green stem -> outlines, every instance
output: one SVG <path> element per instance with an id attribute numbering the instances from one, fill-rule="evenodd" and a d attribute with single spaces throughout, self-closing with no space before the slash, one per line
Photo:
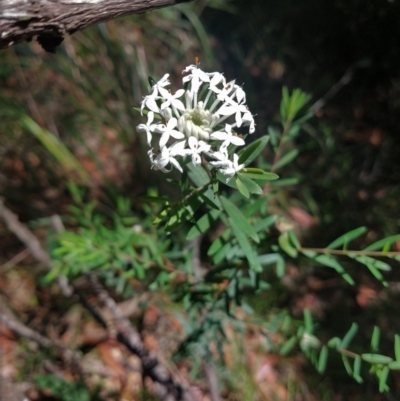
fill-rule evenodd
<path id="1" fill-rule="evenodd" d="M 281 158 L 281 156 L 283 149 L 284 144 L 291 125 L 292 121 L 291 119 L 288 119 L 285 124 L 284 126 L 284 130 L 283 130 L 279 145 L 274 158 L 271 169 L 271 173 L 276 171 L 276 165 Z"/>

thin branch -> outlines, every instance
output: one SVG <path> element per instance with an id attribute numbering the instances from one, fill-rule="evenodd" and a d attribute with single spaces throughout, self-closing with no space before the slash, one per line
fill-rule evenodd
<path id="1" fill-rule="evenodd" d="M 5 304 L 3 300 L 0 300 L 0 322 L 2 323 L 18 336 L 34 341 L 42 348 L 47 349 L 54 349 L 58 351 L 65 362 L 74 366 L 81 374 L 85 373 L 85 368 L 83 368 L 83 361 L 79 354 L 61 345 L 54 342 L 32 329 L 26 326 L 17 320 L 9 308 Z"/>
<path id="2" fill-rule="evenodd" d="M 49 255 L 47 253 L 41 246 L 39 241 L 33 233 L 23 224 L 19 220 L 16 214 L 15 214 L 4 205 L 4 201 L 0 197 L 0 217 L 5 223 L 8 229 L 18 237 L 25 245 L 30 251 L 33 257 L 38 261 L 44 264 L 47 269 L 51 271 L 52 267 Z"/>
<path id="3" fill-rule="evenodd" d="M 271 172 L 275 172 L 276 170 L 276 166 L 280 159 L 282 154 L 287 135 L 289 131 L 292 121 L 291 119 L 290 119 L 286 121 L 283 132 L 281 136 L 277 151 L 276 151 L 274 159 L 271 168 Z"/>
<path id="4" fill-rule="evenodd" d="M 362 68 L 367 68 L 371 65 L 369 61 L 361 61 L 356 63 L 350 67 L 338 81 L 329 89 L 327 93 L 313 104 L 310 108 L 308 112 L 314 114 L 319 110 L 325 106 L 327 102 L 331 99 L 345 86 L 349 84 L 352 80 L 355 73 L 357 69 Z"/>
<path id="5" fill-rule="evenodd" d="M 19 221 L 18 216 L 5 206 L 2 198 L 0 198 L 0 217 L 5 223 L 8 229 L 18 237 L 20 241 L 24 243 L 31 253 L 34 258 L 45 266 L 45 268 L 49 271 L 53 269 L 49 254 L 44 250 L 36 236 L 23 224 Z M 64 296 L 69 296 L 73 293 L 66 278 L 59 276 L 58 281 Z"/>
<path id="6" fill-rule="evenodd" d="M 117 331 L 117 339 L 127 347 L 131 352 L 140 357 L 142 363 L 143 373 L 144 377 L 149 377 L 155 382 L 163 385 L 162 393 L 158 395 L 165 397 L 169 395 L 175 400 L 188 400 L 191 398 L 188 391 L 185 391 L 181 385 L 175 381 L 168 370 L 160 364 L 159 360 L 150 353 L 144 345 L 139 334 L 131 325 L 128 319 L 124 317 L 115 301 L 108 293 L 98 280 L 95 274 L 91 272 L 86 275 L 98 298 L 109 311 L 114 319 L 114 324 Z"/>
<path id="7" fill-rule="evenodd" d="M 28 41 L 37 36 L 39 42 L 46 51 L 53 52 L 62 41 L 65 35 L 85 29 L 90 26 L 131 14 L 136 14 L 194 0 L 65 0 L 0 0 L 0 49 L 11 46 L 22 41 Z"/>
<path id="8" fill-rule="evenodd" d="M 208 384 L 210 395 L 211 401 L 219 401 L 221 400 L 218 387 L 217 377 L 216 370 L 214 364 L 210 361 L 206 361 L 205 364 L 205 373 Z"/>

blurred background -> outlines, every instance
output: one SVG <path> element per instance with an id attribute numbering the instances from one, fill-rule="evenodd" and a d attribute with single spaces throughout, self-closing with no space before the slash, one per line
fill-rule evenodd
<path id="1" fill-rule="evenodd" d="M 396 0 L 302 0 L 199 0 L 192 3 L 127 17 L 99 25 L 65 38 L 55 55 L 47 53 L 35 42 L 20 44 L 0 52 L 0 194 L 8 207 L 42 239 L 51 235 L 50 215 L 66 215 L 72 200 L 68 187 L 70 181 L 87 188 L 86 201 L 96 199 L 107 207 L 120 195 L 127 197 L 137 208 L 136 198 L 155 186 L 163 193 L 170 191 L 164 176 L 149 169 L 146 139 L 134 130 L 144 119 L 134 109 L 148 92 L 148 75 L 157 80 L 169 72 L 174 87 L 179 88 L 183 69 L 199 57 L 203 71 L 223 71 L 226 77 L 244 85 L 250 109 L 256 116 L 257 136 L 267 135 L 269 126 L 279 125 L 279 106 L 283 87 L 300 88 L 312 96 L 310 106 L 315 116 L 305 124 L 296 144 L 301 155 L 281 173 L 298 179 L 299 183 L 284 190 L 275 207 L 300 227 L 302 245 L 323 247 L 344 232 L 363 225 L 369 228 L 365 243 L 399 233 L 400 221 L 400 23 L 400 3 Z M 377 321 L 390 332 L 400 332 L 400 324 L 394 316 L 398 304 L 399 276 L 393 271 L 390 293 L 384 292 L 370 277 L 359 274 L 359 285 L 349 290 L 321 275 L 305 278 L 293 265 L 281 304 L 295 315 L 307 306 L 322 320 L 331 336 L 340 325 L 347 326 L 358 319 L 366 338 Z M 233 392 L 235 379 L 229 378 L 225 400 L 396 400 L 396 389 L 391 395 L 379 395 L 371 381 L 357 386 L 338 363 L 323 377 L 317 375 L 301 360 L 287 358 L 283 361 L 269 361 L 269 386 L 276 389 L 273 396 L 264 393 L 247 378 L 237 394 Z M 32 323 L 39 310 L 46 311 L 50 289 L 38 284 L 35 263 L 18 240 L 0 224 L 1 273 L 0 290 L 16 312 Z M 24 358 L 17 349 L 15 339 L 3 333 L 1 340 L 11 351 L 3 354 L 6 375 L 14 380 L 26 380 L 37 370 L 36 360 L 22 373 L 16 360 Z M 242 358 L 243 366 L 231 374 L 241 378 L 255 354 L 254 350 Z M 268 309 L 268 302 L 264 300 L 259 313 Z M 290 385 L 302 390 L 291 391 Z M 275 370 L 276 363 L 284 364 Z"/>

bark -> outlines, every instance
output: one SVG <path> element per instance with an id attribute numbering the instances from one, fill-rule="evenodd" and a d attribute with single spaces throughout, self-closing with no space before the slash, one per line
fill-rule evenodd
<path id="1" fill-rule="evenodd" d="M 93 25 L 133 13 L 141 13 L 163 7 L 191 1 L 194 0 L 0 0 L 0 49 L 5 48 L 25 40 L 30 41 L 33 37 L 37 36 L 39 42 L 45 50 L 53 52 L 62 41 L 64 36 L 86 28 Z"/>

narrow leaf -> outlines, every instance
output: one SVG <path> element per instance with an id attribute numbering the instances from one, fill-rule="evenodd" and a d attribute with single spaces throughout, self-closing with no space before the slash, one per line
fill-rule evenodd
<path id="1" fill-rule="evenodd" d="M 320 374 L 324 373 L 326 368 L 328 356 L 328 348 L 325 346 L 323 346 L 320 353 L 318 361 L 317 370 Z"/>
<path id="2" fill-rule="evenodd" d="M 291 162 L 297 157 L 299 153 L 298 149 L 294 149 L 290 151 L 290 152 L 286 154 L 280 159 L 278 161 L 275 165 L 275 170 L 277 170 L 283 167 Z"/>
<path id="3" fill-rule="evenodd" d="M 389 388 L 386 383 L 387 383 L 387 380 L 389 372 L 389 367 L 387 366 L 385 366 L 380 373 L 379 380 L 379 390 L 381 393 L 389 391 Z"/>
<path id="4" fill-rule="evenodd" d="M 267 144 L 269 140 L 269 136 L 264 136 L 255 141 L 248 145 L 244 148 L 238 153 L 239 157 L 239 161 L 238 162 L 239 164 L 243 164 L 243 163 L 247 165 L 249 164 L 260 154 Z"/>
<path id="5" fill-rule="evenodd" d="M 255 271 L 258 272 L 262 271 L 262 268 L 257 259 L 257 256 L 253 248 L 247 238 L 244 234 L 240 227 L 236 225 L 236 223 L 233 218 L 229 218 L 228 220 L 232 230 L 233 234 L 237 240 L 239 245 L 244 253 L 249 263 L 250 268 Z"/>
<path id="6" fill-rule="evenodd" d="M 279 177 L 276 173 L 266 172 L 260 169 L 252 168 L 245 168 L 247 169 L 243 169 L 240 173 L 237 173 L 241 176 L 245 176 L 245 177 L 259 181 L 270 181 L 278 179 Z"/>
<path id="7" fill-rule="evenodd" d="M 186 237 L 187 240 L 191 240 L 202 234 L 207 231 L 216 220 L 220 213 L 220 211 L 212 210 L 211 212 L 204 215 L 203 215 L 189 231 Z"/>
<path id="8" fill-rule="evenodd" d="M 238 176 L 236 176 L 235 180 L 236 186 L 237 188 L 244 197 L 249 198 L 250 194 L 248 189 Z"/>
<path id="9" fill-rule="evenodd" d="M 260 195 L 263 194 L 263 191 L 259 185 L 257 184 L 251 179 L 244 175 L 238 174 L 239 177 L 236 178 L 239 178 L 240 176 L 240 181 L 244 184 L 247 189 L 249 193 Z"/>
<path id="10" fill-rule="evenodd" d="M 224 209 L 230 218 L 234 221 L 236 226 L 245 233 L 252 238 L 255 242 L 259 243 L 259 238 L 256 232 L 253 227 L 249 224 L 247 220 L 240 210 L 230 201 L 226 198 L 221 196 L 221 201 Z"/>
<path id="11" fill-rule="evenodd" d="M 285 356 L 289 354 L 297 344 L 298 340 L 297 336 L 294 336 L 292 337 L 284 343 L 279 352 L 281 354 L 279 355 Z"/>
<path id="12" fill-rule="evenodd" d="M 398 241 L 400 241 L 400 234 L 396 235 L 394 235 L 378 241 L 370 245 L 363 250 L 368 251 L 377 251 L 381 250 L 388 245 L 392 245 L 394 243 Z"/>
<path id="13" fill-rule="evenodd" d="M 384 365 L 388 364 L 394 360 L 390 357 L 383 355 L 379 354 L 367 353 L 366 353 L 361 355 L 361 358 L 365 361 L 371 364 L 380 364 Z"/>
<path id="14" fill-rule="evenodd" d="M 353 339 L 356 334 L 358 330 L 358 325 L 355 323 L 353 323 L 349 330 L 346 334 L 341 342 L 340 347 L 340 349 L 346 349 Z"/>
<path id="15" fill-rule="evenodd" d="M 400 335 L 396 334 L 395 337 L 394 341 L 394 345 L 396 361 L 399 362 L 400 362 Z"/>
<path id="16" fill-rule="evenodd" d="M 304 321 L 305 329 L 307 333 L 312 333 L 313 331 L 313 319 L 310 310 L 306 308 L 303 312 L 304 316 Z"/>
<path id="17" fill-rule="evenodd" d="M 342 246 L 346 246 L 348 243 L 357 238 L 363 234 L 367 231 L 367 227 L 360 227 L 358 228 L 353 230 L 339 237 L 326 247 L 326 248 L 331 249 L 335 249 Z"/>
<path id="18" fill-rule="evenodd" d="M 279 236 L 278 241 L 281 248 L 290 256 L 294 258 L 296 258 L 298 253 L 296 248 L 293 247 L 290 241 L 288 232 L 284 232 Z"/>
<path id="19" fill-rule="evenodd" d="M 374 353 L 375 352 L 378 350 L 380 337 L 380 331 L 379 327 L 375 326 L 374 327 L 373 332 L 371 340 L 371 349 Z"/>
<path id="20" fill-rule="evenodd" d="M 362 383 L 363 381 L 362 377 L 360 376 L 361 366 L 361 358 L 357 356 L 354 361 L 353 370 L 353 377 L 358 383 Z"/>

